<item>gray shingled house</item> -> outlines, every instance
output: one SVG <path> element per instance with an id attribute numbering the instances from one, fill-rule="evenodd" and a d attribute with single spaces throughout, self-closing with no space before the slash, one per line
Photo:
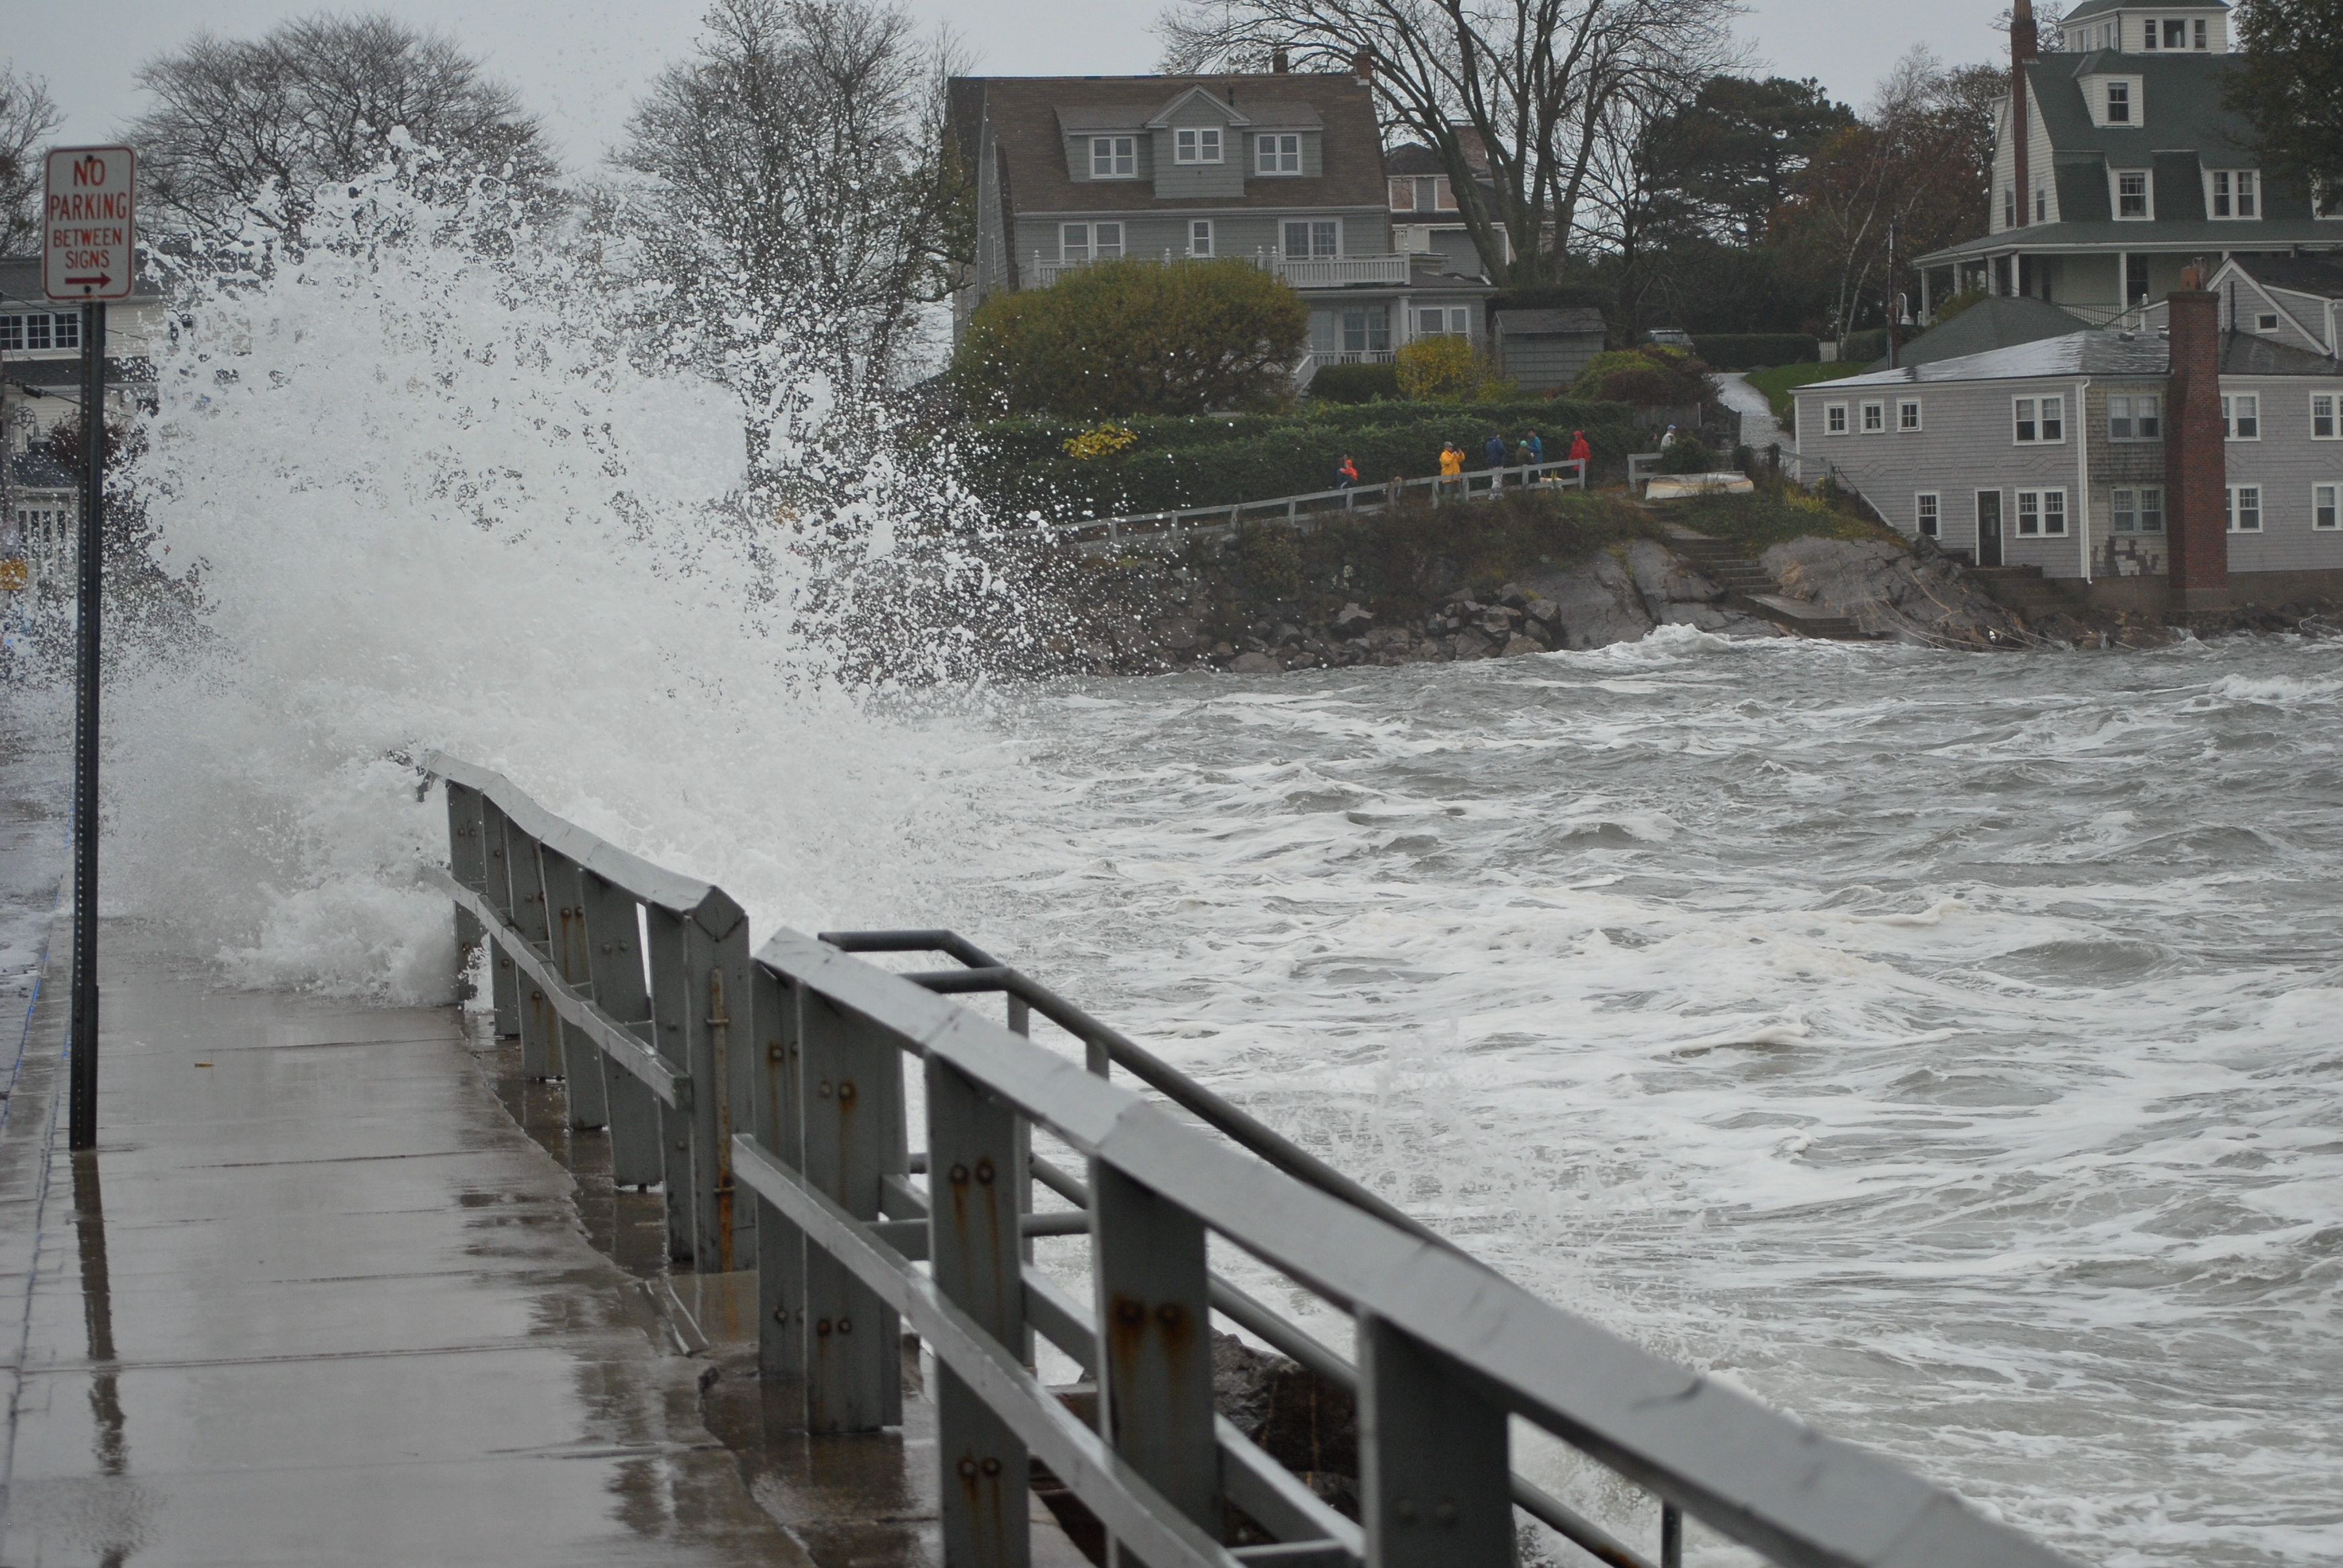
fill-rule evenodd
<path id="1" fill-rule="evenodd" d="M 2226 4 L 2140 5 L 2127 0 L 2086 0 L 2065 18 L 2064 52 L 2034 55 L 2029 26 L 2014 30 L 2013 93 L 2000 106 L 1989 233 L 1918 258 L 1926 303 L 1954 289 L 1974 286 L 2048 300 L 2098 326 L 2171 292 L 2185 265 L 2200 258 L 2209 266 L 2228 256 L 2286 257 L 2343 247 L 2343 211 L 2317 212 L 2306 188 L 2264 178 L 2245 146 L 2244 125 L 2220 105 L 2219 76 L 2230 65 Z"/>
<path id="2" fill-rule="evenodd" d="M 1926 536 L 1985 566 L 2035 566 L 2050 578 L 2160 577 L 2168 567 L 2171 348 L 2164 335 L 2089 328 L 2054 338 L 1802 387 L 1796 395 L 1801 456 L 1825 465 L 1906 536 Z M 2222 438 L 2203 461 L 2219 468 L 2227 569 L 2237 575 L 2322 573 L 2321 592 L 2343 584 L 2343 362 L 2244 333 L 2219 332 L 2217 363 Z"/>
<path id="3" fill-rule="evenodd" d="M 1478 276 L 1451 274 L 1444 251 L 1401 252 L 1393 245 L 1391 185 L 1368 83 L 1351 75 L 1278 74 L 1245 75 L 1104 77 L 967 77 L 950 83 L 950 135 L 977 174 L 977 257 L 954 295 L 956 334 L 985 297 L 999 292 L 1050 286 L 1070 271 L 1106 258 L 1145 257 L 1173 266 L 1188 258 L 1241 257 L 1275 273 L 1301 293 L 1310 308 L 1311 348 L 1297 374 L 1304 383 L 1324 364 L 1388 361 L 1402 344 L 1420 337 L 1450 334 L 1483 338 L 1483 306 L 1494 289 Z"/>

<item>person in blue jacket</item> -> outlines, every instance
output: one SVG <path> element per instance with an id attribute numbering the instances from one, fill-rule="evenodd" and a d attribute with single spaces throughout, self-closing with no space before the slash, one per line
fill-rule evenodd
<path id="1" fill-rule="evenodd" d="M 1506 446 L 1501 434 L 1493 431 L 1484 445 L 1485 466 L 1490 468 L 1503 468 L 1506 464 Z"/>

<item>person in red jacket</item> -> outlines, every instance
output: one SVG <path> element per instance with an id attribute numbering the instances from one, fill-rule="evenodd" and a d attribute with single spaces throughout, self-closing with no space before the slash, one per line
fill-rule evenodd
<path id="1" fill-rule="evenodd" d="M 1574 431 L 1574 438 L 1568 454 L 1571 460 L 1583 466 L 1579 470 L 1583 483 L 1590 470 L 1592 452 L 1590 445 L 1584 437 L 1583 430 Z"/>

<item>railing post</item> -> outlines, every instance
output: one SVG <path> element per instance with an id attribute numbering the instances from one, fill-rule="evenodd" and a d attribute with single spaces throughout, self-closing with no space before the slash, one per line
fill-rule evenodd
<path id="1" fill-rule="evenodd" d="M 509 922 L 513 909 L 508 820 L 500 809 L 484 798 L 481 802 L 484 882 L 485 894 L 491 906 Z M 519 1030 L 518 972 L 500 940 L 490 940 L 488 949 L 495 1035 L 501 1040 L 516 1037 Z"/>
<path id="2" fill-rule="evenodd" d="M 476 890 L 486 890 L 486 849 L 482 836 L 482 799 L 477 791 L 448 780 L 442 780 L 449 825 L 450 873 L 460 884 Z M 477 917 L 459 904 L 455 910 L 456 959 L 454 979 L 459 1000 L 463 1000 L 463 988 L 469 971 L 471 953 L 483 942 L 485 933 Z"/>
<path id="3" fill-rule="evenodd" d="M 539 955 L 552 958 L 545 879 L 537 841 L 507 823 L 507 857 L 512 880 L 512 919 L 521 936 Z M 558 1074 L 558 1014 L 535 982 L 517 973 L 523 1077 L 542 1081 Z"/>
<path id="4" fill-rule="evenodd" d="M 684 936 L 690 918 L 656 906 L 644 907 L 649 935 L 654 1047 L 670 1067 L 689 1076 L 692 1073 L 691 1021 L 697 1016 Z M 694 1111 L 679 1111 L 661 1105 L 659 1115 L 662 1181 L 665 1186 L 669 1259 L 678 1262 L 695 1262 L 701 1255 L 712 1255 L 713 1220 L 703 1229 L 699 1221 L 699 1191 L 693 1179 Z M 693 1108 L 715 1088 L 696 1080 L 691 1084 Z M 702 1236 L 708 1238 L 709 1251 L 702 1252 Z"/>
<path id="5" fill-rule="evenodd" d="M 801 996 L 799 1011 L 805 1174 L 810 1182 L 858 1220 L 878 1220 L 883 1178 L 908 1172 L 900 1055 L 893 1038 L 878 1025 L 810 990 Z M 807 1429 L 819 1432 L 875 1430 L 901 1422 L 899 1319 L 871 1292 L 821 1250 L 809 1249 L 805 1271 Z"/>
<path id="6" fill-rule="evenodd" d="M 1100 1367 L 1101 1431 L 1121 1455 L 1173 1506 L 1217 1539 L 1223 1525 L 1213 1420 L 1206 1238 L 1199 1219 L 1095 1157 L 1090 1161 L 1094 1289 L 1101 1351 Z M 1117 1566 L 1136 1561 L 1117 1543 L 1109 1562 Z"/>
<path id="7" fill-rule="evenodd" d="M 635 898 L 589 870 L 579 877 L 590 972 L 597 1003 L 646 1042 L 656 1045 Z M 660 1151 L 659 1103 L 649 1089 L 629 1072 L 604 1070 L 613 1184 L 647 1187 L 663 1181 L 665 1169 Z"/>
<path id="8" fill-rule="evenodd" d="M 1370 1562 L 1379 1568 L 1513 1568 L 1515 1549 L 1506 1411 L 1483 1395 L 1459 1363 L 1371 1313 L 1362 1312 L 1357 1329 L 1361 1494 Z"/>
<path id="9" fill-rule="evenodd" d="M 749 1131 L 768 1152 L 791 1170 L 803 1171 L 802 1110 L 799 1072 L 802 1060 L 799 1018 L 799 990 L 759 964 L 751 974 L 756 1031 Z M 802 1377 L 805 1370 L 805 1244 L 802 1232 L 767 1201 L 759 1197 L 756 1208 L 759 1372 L 766 1377 Z"/>
<path id="10" fill-rule="evenodd" d="M 1025 1355 L 1021 1266 L 1025 1245 L 1020 1226 L 1019 1178 L 1029 1173 L 1017 1113 L 950 1064 L 931 1056 L 926 1072 L 931 1264 L 936 1287 L 1013 1354 Z M 1029 1559 L 1028 1452 L 1006 1423 L 949 1369 L 940 1364 L 938 1397 L 940 1483 L 944 1562 L 953 1568 L 1022 1568 Z"/>
<path id="11" fill-rule="evenodd" d="M 754 1206 L 736 1201 L 731 1159 L 734 1108 L 753 1105 L 752 1072 L 755 1040 L 746 916 L 728 896 L 714 890 L 685 920 L 688 1059 L 694 1086 L 691 1128 L 691 1176 L 694 1191 L 695 1271 L 720 1272 L 754 1265 Z"/>
<path id="12" fill-rule="evenodd" d="M 540 845 L 539 856 L 551 925 L 553 957 L 565 982 L 595 996 L 580 868 L 565 855 Z M 565 1079 L 569 1126 L 574 1131 L 608 1126 L 608 1099 L 601 1051 L 583 1030 L 566 1020 L 558 1020 L 558 1063 Z"/>

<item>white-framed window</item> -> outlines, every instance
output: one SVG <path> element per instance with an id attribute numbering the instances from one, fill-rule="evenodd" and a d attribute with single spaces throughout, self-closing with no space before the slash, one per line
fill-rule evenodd
<path id="1" fill-rule="evenodd" d="M 1349 353 L 1386 353 L 1392 349 L 1389 306 L 1380 305 L 1346 307 L 1342 312 L 1342 349 Z"/>
<path id="2" fill-rule="evenodd" d="M 1468 307 L 1435 307 L 1420 308 L 1417 314 L 1417 336 L 1422 337 L 1454 336 L 1470 337 L 1470 315 Z"/>
<path id="3" fill-rule="evenodd" d="M 2262 532 L 2263 509 L 2261 486 L 2235 486 L 2225 490 L 2225 524 L 2227 531 L 2233 533 Z"/>
<path id="4" fill-rule="evenodd" d="M 2159 487 L 2117 487 L 2112 491 L 2112 531 L 2120 534 L 2161 534 L 2165 529 L 2163 488 Z"/>
<path id="5" fill-rule="evenodd" d="M 1136 136 L 1097 136 L 1091 139 L 1091 172 L 1093 179 L 1136 178 Z"/>
<path id="6" fill-rule="evenodd" d="M 1843 436 L 1849 433 L 1848 416 L 1848 406 L 1843 402 L 1825 405 L 1825 434 L 1831 436 Z"/>
<path id="7" fill-rule="evenodd" d="M 2338 427 L 2338 398 L 2333 394 L 2313 394 L 2310 399 L 2311 434 L 2314 440 L 2328 440 L 2343 438 L 2343 427 Z"/>
<path id="8" fill-rule="evenodd" d="M 1214 235 L 1212 219 L 1192 219 L 1189 225 L 1188 255 L 1192 257 L 1209 258 L 1214 256 Z"/>
<path id="9" fill-rule="evenodd" d="M 2207 172 L 2207 214 L 2214 220 L 2247 220 L 2258 217 L 2258 174 L 2253 170 L 2213 170 Z"/>
<path id="10" fill-rule="evenodd" d="M 2320 484 L 2314 487 L 2313 500 L 2313 526 L 2315 529 L 2331 531 L 2343 525 L 2343 487 L 2336 484 Z"/>
<path id="11" fill-rule="evenodd" d="M 2127 80 L 2110 80 L 2105 84 L 2105 119 L 2109 125 L 2127 125 L 2132 123 L 2132 84 Z"/>
<path id="12" fill-rule="evenodd" d="M 1885 406 L 1883 402 L 1870 401 L 1860 405 L 1861 428 L 1864 433 L 1884 433 L 1885 427 Z"/>
<path id="13" fill-rule="evenodd" d="M 2256 313 L 2255 330 L 2259 333 L 2273 334 L 2277 333 L 2279 327 L 2280 318 L 2278 314 L 2274 312 Z"/>
<path id="14" fill-rule="evenodd" d="M 1898 403 L 1898 432 L 1919 432 L 1922 428 L 1922 405 L 1918 399 L 1906 399 Z"/>
<path id="15" fill-rule="evenodd" d="M 2020 537 L 2062 537 L 2066 533 L 2066 492 L 2062 489 L 2020 490 L 2016 492 L 2016 534 Z"/>
<path id="16" fill-rule="evenodd" d="M 2127 394 L 2111 396 L 2108 400 L 2108 436 L 2111 440 L 2149 440 L 2160 438 L 2160 397 L 2155 395 Z"/>
<path id="17" fill-rule="evenodd" d="M 1119 222 L 1103 222 L 1093 224 L 1061 224 L 1061 259 L 1066 265 L 1120 258 L 1123 252 L 1123 226 Z"/>
<path id="18" fill-rule="evenodd" d="M 28 352 L 78 348 L 80 318 L 76 312 L 41 312 L 0 313 L 0 352 Z"/>
<path id="19" fill-rule="evenodd" d="M 2008 228 L 2016 226 L 2016 190 L 2014 186 L 2005 186 L 2003 196 L 2003 227 Z"/>
<path id="20" fill-rule="evenodd" d="M 2115 213 L 2118 220 L 2150 221 L 2154 217 L 2151 173 L 2145 170 L 2116 170 L 2112 176 L 2116 189 Z"/>
<path id="21" fill-rule="evenodd" d="M 2064 440 L 2063 397 L 2051 396 L 2036 397 L 2019 397 L 2013 400 L 2014 441 L 2017 444 L 2062 444 Z"/>
<path id="22" fill-rule="evenodd" d="M 1256 136 L 1256 173 L 1262 175 L 1299 175 L 1301 171 L 1301 136 L 1297 134 L 1262 134 Z"/>
<path id="23" fill-rule="evenodd" d="M 2226 438 L 2238 441 L 2259 440 L 2258 396 L 2250 393 L 2220 397 Z"/>
<path id="24" fill-rule="evenodd" d="M 1288 259 L 1322 258 L 1340 256 L 1340 220 L 1293 220 L 1282 224 L 1283 255 Z"/>
<path id="25" fill-rule="evenodd" d="M 2034 197 L 2034 221 L 2038 224 L 2047 223 L 2049 219 L 2049 189 L 2046 176 L 2037 176 L 2035 182 Z"/>
<path id="26" fill-rule="evenodd" d="M 1218 164 L 1222 162 L 1222 131 L 1216 127 L 1180 128 L 1175 131 L 1175 164 Z"/>
<path id="27" fill-rule="evenodd" d="M 1916 524 L 1917 534 L 1935 538 L 1940 535 L 1940 495 L 1934 492 L 1924 492 L 1916 495 Z"/>

